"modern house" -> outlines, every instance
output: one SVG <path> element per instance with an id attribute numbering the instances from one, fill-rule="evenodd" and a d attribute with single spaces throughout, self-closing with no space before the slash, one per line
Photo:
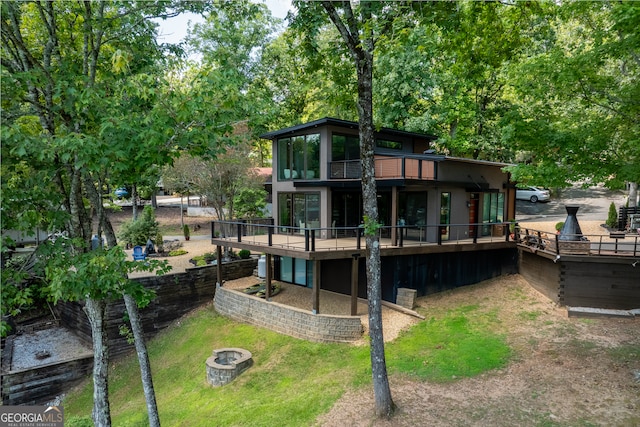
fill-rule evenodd
<path id="1" fill-rule="evenodd" d="M 507 164 L 450 157 L 434 154 L 428 145 L 435 137 L 428 135 L 383 128 L 376 132 L 375 165 L 378 190 L 380 222 L 384 225 L 405 225 L 408 239 L 435 241 L 437 232 L 442 233 L 442 239 L 473 237 L 475 231 L 465 226 L 451 224 L 483 224 L 500 223 L 515 216 L 514 190 L 507 173 L 502 170 Z M 362 222 L 361 171 L 357 123 L 329 118 L 264 134 L 262 138 L 271 139 L 273 146 L 273 189 L 274 219 L 278 226 L 321 229 L 320 238 L 329 238 L 331 229 L 338 232 L 342 227 L 356 227 Z M 479 228 L 479 236 L 489 235 L 492 231 L 490 226 Z M 444 224 L 444 228 L 439 231 L 437 227 L 425 228 L 427 224 Z"/>
<path id="2" fill-rule="evenodd" d="M 501 163 L 438 155 L 429 147 L 435 136 L 383 128 L 375 133 L 375 166 L 381 241 L 383 298 L 395 303 L 398 288 L 413 288 L 420 295 L 480 281 L 516 269 L 517 253 L 515 243 L 510 241 L 505 223 L 515 217 L 515 187 Z M 212 225 L 212 244 L 266 253 L 273 268 L 268 278 L 363 297 L 366 293 L 363 255 L 365 250 L 360 226 L 363 222 L 360 155 L 357 123 L 330 118 L 319 120 L 267 133 L 261 137 L 272 141 L 273 163 L 272 186 L 273 220 L 267 225 L 241 223 Z M 355 274 L 358 283 L 350 284 Z"/>

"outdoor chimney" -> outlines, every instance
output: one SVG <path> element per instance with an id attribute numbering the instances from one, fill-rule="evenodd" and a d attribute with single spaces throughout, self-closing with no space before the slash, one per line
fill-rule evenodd
<path id="1" fill-rule="evenodd" d="M 566 219 L 558 237 L 559 240 L 568 241 L 577 241 L 584 240 L 580 226 L 576 215 L 579 208 L 579 206 L 565 206 L 568 215 Z"/>

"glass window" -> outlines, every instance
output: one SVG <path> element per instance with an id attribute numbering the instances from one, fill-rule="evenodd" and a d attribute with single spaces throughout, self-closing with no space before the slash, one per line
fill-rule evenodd
<path id="1" fill-rule="evenodd" d="M 308 135 L 301 135 L 290 138 L 278 139 L 278 180 L 305 179 L 319 179 L 320 175 L 320 134 L 312 134 Z"/>
<path id="2" fill-rule="evenodd" d="M 292 203 L 291 199 L 292 193 L 278 193 L 278 224 L 281 226 L 288 227 L 292 226 L 292 220 L 291 211 Z M 287 229 L 282 229 L 281 232 L 287 232 Z"/>
<path id="3" fill-rule="evenodd" d="M 320 179 L 320 134 L 313 134 L 311 135 L 307 135 L 306 142 L 307 154 L 306 179 Z"/>
<path id="4" fill-rule="evenodd" d="M 291 179 L 291 161 L 290 157 L 291 149 L 291 139 L 289 138 L 278 139 L 278 179 L 283 180 L 287 179 Z"/>
<path id="5" fill-rule="evenodd" d="M 300 228 L 320 228 L 320 197 L 319 193 L 309 193 L 297 192 L 295 193 L 278 193 L 278 205 L 279 225 Z M 281 232 L 293 232 L 293 230 L 282 229 Z"/>
<path id="6" fill-rule="evenodd" d="M 333 134 L 332 137 L 332 161 L 356 160 L 360 158 L 359 137 L 357 136 L 337 135 Z"/>
<path id="7" fill-rule="evenodd" d="M 504 193 L 483 193 L 482 220 L 483 223 L 500 223 L 504 221 Z M 491 227 L 487 225 L 488 226 L 483 226 L 482 235 L 487 235 L 491 234 Z"/>
<path id="8" fill-rule="evenodd" d="M 376 146 L 381 148 L 385 148 L 397 150 L 401 150 L 403 148 L 403 144 L 401 142 L 386 140 L 378 139 L 380 140 L 376 140 Z"/>
<path id="9" fill-rule="evenodd" d="M 441 195 L 440 218 L 440 223 L 441 225 L 450 223 L 451 192 L 442 192 Z M 441 226 L 440 232 L 441 234 L 442 240 L 449 240 L 449 226 Z"/>
<path id="10" fill-rule="evenodd" d="M 293 281 L 293 258 L 289 257 L 284 257 L 284 256 L 280 258 L 280 278 L 282 281 L 292 283 Z"/>
<path id="11" fill-rule="evenodd" d="M 305 136 L 297 136 L 292 138 L 292 157 L 293 161 L 291 169 L 292 169 L 292 179 L 298 179 L 303 178 L 304 174 L 305 166 Z"/>

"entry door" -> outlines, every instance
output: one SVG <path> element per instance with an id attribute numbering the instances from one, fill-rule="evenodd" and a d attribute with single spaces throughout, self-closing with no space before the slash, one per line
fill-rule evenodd
<path id="1" fill-rule="evenodd" d="M 357 227 L 360 223 L 362 219 L 362 211 L 361 194 L 358 192 L 332 192 L 332 225 L 335 220 L 335 227 Z"/>
<path id="2" fill-rule="evenodd" d="M 469 210 L 469 237 L 476 237 L 477 225 L 473 225 L 478 223 L 479 215 L 479 193 L 470 193 Z"/>

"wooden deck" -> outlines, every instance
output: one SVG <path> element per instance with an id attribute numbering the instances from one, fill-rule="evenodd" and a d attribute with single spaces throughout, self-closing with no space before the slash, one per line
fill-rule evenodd
<path id="1" fill-rule="evenodd" d="M 366 238 L 348 237 L 325 239 L 314 239 L 301 234 L 271 234 L 271 243 L 269 235 L 258 235 L 223 238 L 219 237 L 210 239 L 212 244 L 237 249 L 245 249 L 255 252 L 267 252 L 271 254 L 313 260 L 350 258 L 356 254 L 363 256 L 366 250 Z M 444 241 L 440 244 L 432 242 L 404 240 L 402 246 L 394 245 L 390 238 L 380 238 L 380 247 L 382 256 L 468 251 L 515 247 L 516 243 L 512 241 L 508 241 L 502 236 L 489 236 L 478 238 L 475 243 L 472 238 L 466 239 Z"/>

